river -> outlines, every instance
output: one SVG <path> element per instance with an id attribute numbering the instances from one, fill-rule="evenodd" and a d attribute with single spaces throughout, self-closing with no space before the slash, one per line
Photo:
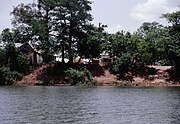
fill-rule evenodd
<path id="1" fill-rule="evenodd" d="M 50 87 L 42 86 L 30 86 L 24 87 L 8 86 L 0 87 L 0 123 L 3 124 L 180 124 L 180 87 L 166 87 L 156 88 L 154 87 L 148 88 L 108 87 L 62 87 L 48 86 Z"/>

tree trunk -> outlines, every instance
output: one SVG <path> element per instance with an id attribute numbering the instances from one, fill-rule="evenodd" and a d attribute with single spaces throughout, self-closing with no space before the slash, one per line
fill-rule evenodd
<path id="1" fill-rule="evenodd" d="M 65 47 L 64 49 L 64 43 L 61 44 L 62 48 L 62 63 L 64 64 L 65 63 L 64 58 L 65 58 L 64 55 L 65 57 L 64 52 Z"/>
<path id="2" fill-rule="evenodd" d="M 70 33 L 69 40 L 69 62 L 72 66 L 73 63 L 73 59 L 72 50 L 72 37 Z"/>
<path id="3" fill-rule="evenodd" d="M 69 56 L 69 61 L 70 65 L 73 65 L 73 60 L 72 47 L 72 22 L 70 20 L 70 24 L 69 35 L 69 50 L 68 48 Z"/>
<path id="4" fill-rule="evenodd" d="M 49 11 L 47 8 L 45 18 L 45 27 L 46 25 L 45 30 L 45 45 L 48 45 L 49 43 L 49 29 L 48 25 L 49 21 L 48 19 L 49 15 Z M 45 63 L 49 63 L 50 61 L 48 55 L 49 50 L 47 48 L 47 46 L 46 46 L 44 54 L 44 58 L 43 58 Z"/>

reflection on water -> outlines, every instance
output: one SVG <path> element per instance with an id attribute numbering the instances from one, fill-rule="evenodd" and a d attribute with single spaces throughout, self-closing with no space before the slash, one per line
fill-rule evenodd
<path id="1" fill-rule="evenodd" d="M 176 87 L 162 88 L 129 88 L 107 87 L 80 88 L 78 87 L 48 87 L 40 86 L 38 87 L 0 87 L 0 122 L 3 124 L 17 124 L 21 123 L 38 124 L 60 124 L 64 123 L 71 124 L 69 123 L 76 124 L 126 124 L 130 123 L 135 124 L 180 124 L 180 88 Z"/>

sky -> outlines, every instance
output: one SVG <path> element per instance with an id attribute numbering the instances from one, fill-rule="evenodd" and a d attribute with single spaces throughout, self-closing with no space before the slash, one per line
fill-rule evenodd
<path id="1" fill-rule="evenodd" d="M 151 22 L 156 21 L 164 25 L 168 24 L 166 20 L 161 18 L 160 18 L 163 13 L 167 13 L 174 12 L 178 10 L 180 10 L 180 6 L 179 8 L 180 2 L 179 0 L 93 0 L 95 1 L 90 0 L 92 1 L 92 10 L 91 15 L 92 13 L 94 20 L 91 22 L 97 26 L 98 26 L 99 23 L 105 24 L 108 26 L 105 30 L 110 33 L 115 33 L 115 32 L 123 30 L 133 32 L 137 30 L 142 24 L 144 22 Z M 21 3 L 30 3 L 34 1 L 32 0 L 0 0 L 0 33 L 3 29 L 8 28 L 12 28 L 11 22 L 12 16 L 10 16 L 10 12 L 13 10 L 13 6 L 16 6 Z"/>

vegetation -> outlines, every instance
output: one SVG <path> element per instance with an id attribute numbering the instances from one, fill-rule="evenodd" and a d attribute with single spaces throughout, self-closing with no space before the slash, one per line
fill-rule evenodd
<path id="1" fill-rule="evenodd" d="M 10 49 L 15 47 L 10 46 L 6 46 L 8 47 L 4 50 L 6 51 L 1 52 L 0 55 L 2 58 L 1 57 L 2 62 L 1 60 L 0 71 L 0 85 L 7 85 L 14 84 L 16 81 L 21 79 L 22 78 L 22 74 L 27 74 L 27 73 L 29 70 L 29 61 L 25 55 L 19 52 L 19 53 L 16 51 L 12 51 L 14 50 L 18 50 L 16 49 Z"/>
<path id="2" fill-rule="evenodd" d="M 21 79 L 23 74 L 27 74 L 29 72 L 29 68 L 30 62 L 27 56 L 20 51 L 20 50 L 16 48 L 14 42 L 15 36 L 13 36 L 13 34 L 9 29 L 5 29 L 2 33 L 2 35 L 1 35 L 5 45 L 5 47 L 4 49 L 0 49 L 0 81 L 0 85 L 10 85 L 15 83 L 16 81 Z"/>
<path id="3" fill-rule="evenodd" d="M 62 53 L 63 63 L 64 61 L 64 56 L 66 51 L 68 53 L 68 57 L 71 64 L 73 63 L 73 58 L 75 54 L 77 51 L 77 47 L 80 42 L 86 37 L 87 37 L 87 32 L 90 26 L 88 22 L 92 20 L 91 15 L 89 12 L 91 9 L 90 2 L 86 0 L 64 0 L 60 1 L 54 0 L 39 0 L 39 2 L 38 3 L 28 4 L 27 5 L 21 4 L 14 8 L 13 12 L 12 13 L 14 17 L 13 24 L 16 29 L 22 34 L 22 37 L 26 37 L 27 41 L 31 40 L 33 43 L 37 45 L 37 47 L 44 51 L 45 56 L 44 57 L 45 62 L 48 62 L 48 54 L 52 54 L 54 52 L 59 52 L 60 49 Z"/>
<path id="4" fill-rule="evenodd" d="M 93 80 L 91 73 L 85 68 L 81 68 L 80 70 L 73 69 L 71 68 L 66 71 L 65 72 L 67 76 L 68 82 L 72 85 L 78 85 L 82 86 L 80 85 L 87 86 L 93 86 L 97 83 Z"/>
<path id="5" fill-rule="evenodd" d="M 180 11 L 161 15 L 172 25 L 166 27 L 156 22 L 144 22 L 140 28 L 136 32 L 132 33 L 124 31 L 120 31 L 114 34 L 109 34 L 103 30 L 106 26 L 100 24 L 98 28 L 92 24 L 91 25 L 92 17 L 90 13 L 91 9 L 91 2 L 87 0 L 63 0 L 59 1 L 55 0 L 39 0 L 37 3 L 21 4 L 15 7 L 11 14 L 14 16 L 12 23 L 14 27 L 12 30 L 6 29 L 1 33 L 2 40 L 6 45 L 5 49 L 0 49 L 0 60 L 1 76 L 4 80 L 8 80 L 5 75 L 13 75 L 14 72 L 23 73 L 27 73 L 29 63 L 27 57 L 14 47 L 13 43 L 18 42 L 25 43 L 30 42 L 34 45 L 36 49 L 42 49 L 44 62 L 48 63 L 51 60 L 47 57 L 56 53 L 60 53 L 62 58 L 62 64 L 64 61 L 65 57 L 69 58 L 69 67 L 67 68 L 73 67 L 73 59 L 78 56 L 81 58 L 98 58 L 101 53 L 107 53 L 115 60 L 110 66 L 110 71 L 115 74 L 119 74 L 122 78 L 141 68 L 146 68 L 147 65 L 170 65 L 174 67 L 176 71 L 180 69 Z M 86 69 L 77 68 L 79 69 L 70 69 L 65 71 L 66 74 L 72 85 L 79 84 L 79 83 L 86 84 L 93 82 L 90 72 Z"/>
<path id="6" fill-rule="evenodd" d="M 8 67 L 9 67 L 10 71 L 17 71 L 17 72 L 26 74 L 29 70 L 30 61 L 29 60 L 26 55 L 21 52 L 15 47 L 13 43 L 10 43 L 6 45 L 5 50 L 5 64 L 6 62 L 5 66 Z"/>
<path id="7" fill-rule="evenodd" d="M 173 25 L 168 27 L 168 35 L 167 33 L 168 39 L 167 44 L 165 48 L 168 52 L 167 52 L 169 60 L 173 63 L 174 63 L 175 67 L 176 68 L 180 69 L 180 11 L 175 12 L 171 13 L 163 14 L 163 17 L 167 19 L 169 23 L 170 23 Z"/>
<path id="8" fill-rule="evenodd" d="M 11 71 L 8 67 L 1 67 L 0 70 L 0 77 L 1 81 L 0 79 L 0 85 L 11 85 L 15 83 L 16 81 L 21 79 L 22 77 L 23 76 L 19 73 L 15 71 Z"/>

